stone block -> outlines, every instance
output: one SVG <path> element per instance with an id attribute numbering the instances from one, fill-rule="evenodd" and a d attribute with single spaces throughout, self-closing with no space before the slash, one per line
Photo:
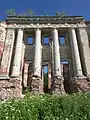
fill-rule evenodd
<path id="1" fill-rule="evenodd" d="M 13 98 L 17 98 L 21 97 L 22 93 L 22 87 L 21 80 L 20 80 L 16 78 L 12 78 L 8 79 L 2 79 L 4 80 L 0 79 L 0 100 L 3 100 Z"/>
<path id="2" fill-rule="evenodd" d="M 32 79 L 31 86 L 31 93 L 33 93 L 38 94 L 36 93 L 40 94 L 43 93 L 43 82 L 41 78 L 37 77 L 33 77 Z"/>
<path id="3" fill-rule="evenodd" d="M 75 93 L 76 92 L 90 92 L 90 80 L 89 82 L 87 78 L 82 78 L 76 77 L 78 78 L 73 78 L 72 82 L 71 80 L 70 83 L 71 92 Z"/>

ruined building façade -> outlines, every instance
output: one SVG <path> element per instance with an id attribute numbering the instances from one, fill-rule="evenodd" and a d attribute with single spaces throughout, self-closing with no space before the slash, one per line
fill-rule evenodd
<path id="1" fill-rule="evenodd" d="M 90 51 L 89 41 L 90 37 L 90 25 L 88 21 L 87 23 L 82 16 L 69 16 L 65 17 L 53 16 L 35 16 L 31 17 L 27 16 L 8 16 L 6 20 L 0 23 L 0 99 L 6 99 L 12 97 L 19 97 L 22 95 L 22 91 L 23 91 L 28 88 L 30 92 L 35 94 L 37 93 L 41 94 L 46 91 L 45 90 L 52 94 L 60 94 L 77 92 L 81 92 L 81 91 L 85 92 L 90 91 Z M 46 65 L 48 69 L 45 71 L 48 71 L 46 75 L 47 79 L 47 86 L 45 86 L 45 81 L 44 68 Z"/>

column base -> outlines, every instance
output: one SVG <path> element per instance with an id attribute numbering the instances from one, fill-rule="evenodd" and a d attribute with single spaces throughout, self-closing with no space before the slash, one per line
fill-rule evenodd
<path id="1" fill-rule="evenodd" d="M 34 94 L 42 94 L 43 92 L 43 82 L 41 78 L 39 77 L 32 77 L 31 88 L 31 93 Z"/>
<path id="2" fill-rule="evenodd" d="M 21 79 L 15 78 L 16 79 L 12 78 L 7 78 L 9 79 L 0 79 L 0 100 L 3 100 L 13 98 L 20 98 L 22 95 L 22 83 Z"/>
<path id="3" fill-rule="evenodd" d="M 52 94 L 58 95 L 65 94 L 64 86 L 63 82 L 64 80 L 62 76 L 58 77 L 54 77 L 54 81 L 52 87 Z"/>
<path id="4" fill-rule="evenodd" d="M 74 77 L 70 82 L 70 88 L 72 93 L 81 92 L 90 92 L 90 80 L 86 77 Z"/>

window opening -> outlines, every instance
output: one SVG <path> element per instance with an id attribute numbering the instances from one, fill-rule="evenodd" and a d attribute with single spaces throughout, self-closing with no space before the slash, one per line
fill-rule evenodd
<path id="1" fill-rule="evenodd" d="M 31 36 L 29 37 L 28 38 L 28 44 L 31 45 L 33 44 L 33 37 Z"/>
<path id="2" fill-rule="evenodd" d="M 60 36 L 59 39 L 59 43 L 60 45 L 64 45 L 65 43 L 65 36 Z"/>
<path id="3" fill-rule="evenodd" d="M 49 45 L 49 37 L 48 36 L 44 36 L 44 37 L 43 41 L 44 45 Z"/>

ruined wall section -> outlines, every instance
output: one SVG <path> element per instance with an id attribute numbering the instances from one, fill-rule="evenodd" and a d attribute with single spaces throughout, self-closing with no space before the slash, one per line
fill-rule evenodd
<path id="1" fill-rule="evenodd" d="M 5 22 L 1 23 L 0 24 L 0 64 L 1 62 L 3 53 L 5 41 L 6 35 L 6 26 L 7 26 Z"/>

